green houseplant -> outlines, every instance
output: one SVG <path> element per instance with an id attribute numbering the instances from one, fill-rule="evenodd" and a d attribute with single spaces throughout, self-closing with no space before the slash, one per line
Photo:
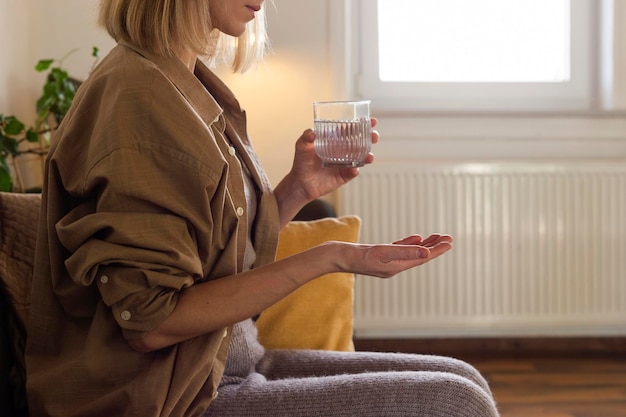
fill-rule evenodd
<path id="1" fill-rule="evenodd" d="M 0 114 L 0 191 L 26 191 L 18 167 L 18 157 L 26 155 L 34 155 L 43 160 L 48 151 L 50 138 L 69 109 L 75 94 L 79 81 L 71 77 L 62 66 L 64 59 L 75 51 L 72 51 L 60 60 L 48 59 L 41 59 L 34 68 L 39 72 L 47 72 L 41 95 L 36 103 L 36 118 L 32 125 L 28 126 L 15 116 Z M 92 50 L 92 55 L 95 59 L 94 66 L 99 56 L 99 49 L 95 47 Z"/>

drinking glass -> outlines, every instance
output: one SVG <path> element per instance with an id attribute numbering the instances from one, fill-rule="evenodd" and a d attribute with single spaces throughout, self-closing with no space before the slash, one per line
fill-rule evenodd
<path id="1" fill-rule="evenodd" d="M 318 101 L 313 103 L 314 111 L 314 128 L 316 136 L 314 144 L 316 152 L 321 159 L 325 167 L 360 167 L 364 165 L 364 161 L 371 149 L 371 138 L 370 103 L 369 99 L 360 101 Z"/>

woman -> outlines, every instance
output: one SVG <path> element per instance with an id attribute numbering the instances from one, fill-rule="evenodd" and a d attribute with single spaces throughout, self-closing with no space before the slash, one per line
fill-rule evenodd
<path id="1" fill-rule="evenodd" d="M 314 133 L 307 129 L 297 141 L 293 168 L 272 191 L 247 138 L 244 113 L 229 90 L 197 57 L 222 58 L 234 50 L 234 70 L 245 70 L 263 51 L 264 23 L 261 0 L 101 0 L 100 21 L 118 43 L 83 84 L 56 135 L 47 161 L 27 349 L 28 393 L 31 416 L 177 416 L 420 415 L 497 416 L 487 384 L 475 370 L 462 362 L 436 357 L 317 352 L 266 351 L 257 343 L 253 317 L 306 282 L 329 272 L 346 271 L 386 278 L 435 258 L 452 248 L 449 235 L 411 236 L 389 245 L 366 245 L 330 242 L 289 258 L 273 262 L 279 228 L 285 225 L 306 203 L 341 186 L 359 173 L 357 169 L 324 169 L 313 149 Z"/>

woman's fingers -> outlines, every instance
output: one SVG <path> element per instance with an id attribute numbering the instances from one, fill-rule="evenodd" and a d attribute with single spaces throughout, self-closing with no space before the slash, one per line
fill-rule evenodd
<path id="1" fill-rule="evenodd" d="M 420 235 L 416 234 L 415 235 L 411 235 L 399 240 L 393 242 L 393 244 L 400 245 L 421 245 L 422 243 L 422 238 Z"/>
<path id="2" fill-rule="evenodd" d="M 425 246 L 428 246 L 435 245 L 441 242 L 445 242 L 452 243 L 453 239 L 450 235 L 444 234 L 432 234 L 426 238 L 421 244 Z"/>
<path id="3" fill-rule="evenodd" d="M 452 243 L 449 241 L 442 241 L 440 242 L 439 242 L 433 246 L 429 247 L 430 253 L 430 255 L 429 260 L 433 259 L 443 254 L 451 249 L 452 249 Z"/>
<path id="4" fill-rule="evenodd" d="M 450 235 L 444 234 L 433 234 L 429 235 L 425 240 L 420 235 L 416 234 L 405 237 L 406 238 L 393 242 L 393 244 L 410 245 L 418 245 L 428 247 L 435 245 L 442 242 L 452 243 L 453 239 Z"/>

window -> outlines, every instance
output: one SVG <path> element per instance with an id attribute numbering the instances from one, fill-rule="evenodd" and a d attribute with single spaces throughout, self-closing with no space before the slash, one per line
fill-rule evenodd
<path id="1" fill-rule="evenodd" d="M 422 0 L 386 0 L 378 3 L 377 17 L 379 58 L 378 65 L 380 80 L 388 82 L 566 82 L 570 80 L 570 17 L 569 0 L 472 0 L 446 0 L 442 1 Z"/>
<path id="2" fill-rule="evenodd" d="M 357 81 L 354 88 L 357 95 L 372 99 L 373 106 L 387 110 L 514 111 L 552 111 L 589 110 L 597 100 L 600 55 L 597 47 L 600 34 L 597 23 L 601 14 L 601 2 L 589 0 L 352 0 L 352 13 L 358 20 L 355 24 Z"/>

